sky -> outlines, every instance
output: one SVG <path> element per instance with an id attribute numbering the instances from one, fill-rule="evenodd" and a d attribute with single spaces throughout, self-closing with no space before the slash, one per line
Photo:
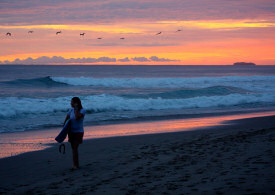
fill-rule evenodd
<path id="1" fill-rule="evenodd" d="M 140 0 L 136 1 L 130 0 L 16 0 L 0 0 L 0 64 L 121 64 L 168 65 L 172 64 L 179 65 L 229 65 L 235 62 L 253 62 L 259 65 L 275 65 L 275 0 L 269 0 Z M 80 33 L 86 33 L 82 37 Z M 59 30 L 62 33 L 56 34 Z M 7 35 L 8 31 L 12 36 Z"/>

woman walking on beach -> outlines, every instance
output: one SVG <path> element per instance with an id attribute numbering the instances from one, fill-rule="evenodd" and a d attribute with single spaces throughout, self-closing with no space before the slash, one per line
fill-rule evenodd
<path id="1" fill-rule="evenodd" d="M 83 126 L 83 122 L 85 114 L 85 109 L 83 109 L 81 102 L 81 100 L 77 97 L 73 97 L 71 101 L 71 107 L 72 107 L 68 112 L 65 120 L 64 123 L 64 125 L 69 118 L 71 121 L 71 129 L 69 133 L 68 132 L 69 141 L 71 144 L 72 151 L 73 157 L 73 170 L 79 168 L 79 163 L 78 150 L 79 144 L 81 144 L 83 140 L 84 130 Z"/>

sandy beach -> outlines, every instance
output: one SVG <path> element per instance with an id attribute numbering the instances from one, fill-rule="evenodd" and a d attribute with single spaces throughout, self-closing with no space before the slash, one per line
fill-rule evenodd
<path id="1" fill-rule="evenodd" d="M 35 0 L 0 0 L 0 7 L 0 117 L 0 195 L 136 195 L 220 195 L 275 195 L 275 12 L 275 0 L 202 0 L 141 0 L 137 1 L 123 0 Z"/>
<path id="2" fill-rule="evenodd" d="M 275 178 L 275 149 L 274 145 L 275 137 L 275 116 L 269 116 L 231 121 L 228 125 L 204 128 L 200 130 L 172 133 L 128 136 L 86 140 L 80 147 L 80 170 L 71 171 L 71 149 L 66 142 L 66 154 L 59 154 L 57 146 L 41 151 L 32 152 L 8 158 L 0 159 L 0 194 L 256 194 L 271 194 L 275 192 L 274 182 Z"/>

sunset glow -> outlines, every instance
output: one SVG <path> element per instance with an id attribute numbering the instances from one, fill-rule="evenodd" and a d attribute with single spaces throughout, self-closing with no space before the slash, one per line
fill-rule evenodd
<path id="1" fill-rule="evenodd" d="M 275 59 L 275 5 L 270 1 L 250 1 L 234 2 L 222 4 L 221 1 L 208 0 L 209 5 L 196 3 L 192 1 L 181 2 L 176 0 L 169 2 L 159 0 L 155 2 L 142 1 L 138 3 L 125 2 L 121 3 L 111 0 L 104 2 L 96 1 L 84 3 L 73 1 L 68 2 L 62 1 L 55 3 L 44 1 L 38 1 L 34 6 L 27 1 L 18 1 L 18 6 L 14 6 L 16 2 L 1 2 L 1 14 L 0 26 L 1 42 L 0 60 L 2 64 L 35 64 L 39 63 L 52 64 L 59 64 L 51 59 L 46 62 L 39 60 L 44 56 L 50 58 L 57 56 L 66 59 L 60 63 L 68 63 L 68 59 L 75 58 L 91 58 L 100 59 L 88 64 L 164 64 L 191 65 L 228 65 L 238 61 L 247 61 L 262 65 L 275 65 Z M 5 34 L 11 32 L 11 37 Z M 215 12 L 211 6 L 215 6 Z M 63 32 L 57 35 L 57 31 Z M 79 35 L 85 33 L 84 37 Z"/>

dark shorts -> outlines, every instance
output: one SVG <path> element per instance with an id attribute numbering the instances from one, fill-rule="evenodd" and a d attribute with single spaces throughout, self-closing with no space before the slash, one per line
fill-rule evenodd
<path id="1" fill-rule="evenodd" d="M 77 133 L 70 133 L 72 132 L 68 133 L 68 141 L 71 143 L 76 143 L 81 144 L 83 141 L 83 137 L 84 133 L 79 133 L 81 132 Z"/>

